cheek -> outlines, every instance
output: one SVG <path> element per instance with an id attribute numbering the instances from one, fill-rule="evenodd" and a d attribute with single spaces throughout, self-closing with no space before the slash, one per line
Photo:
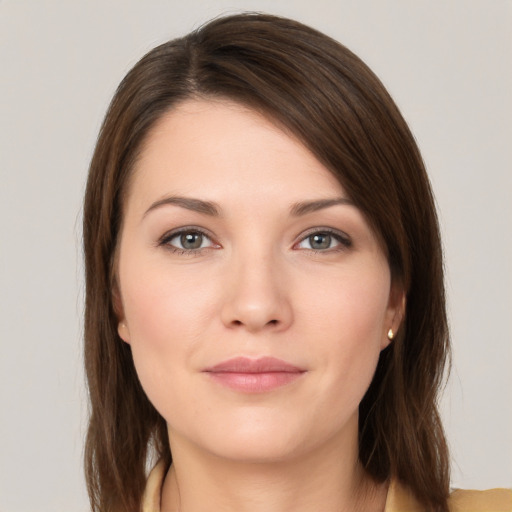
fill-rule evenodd
<path id="1" fill-rule="evenodd" d="M 185 344 L 194 344 L 200 330 L 212 315 L 214 308 L 211 285 L 205 287 L 205 281 L 198 272 L 175 269 L 158 260 L 139 263 L 135 254 L 132 258 L 125 258 L 124 267 L 120 269 L 120 277 L 124 311 L 131 335 L 131 343 L 135 345 L 140 344 L 163 350 L 174 344 L 170 340 L 178 340 Z"/>
<path id="2" fill-rule="evenodd" d="M 177 388 L 175 384 L 184 381 L 184 376 L 193 369 L 194 355 L 204 340 L 204 336 L 215 316 L 215 302 L 212 292 L 212 284 L 203 287 L 204 280 L 199 275 L 184 271 L 170 272 L 166 266 L 157 263 L 140 265 L 135 256 L 131 258 L 126 257 L 119 271 L 124 312 L 130 335 L 130 344 L 138 376 L 149 398 L 159 408 L 173 398 L 168 391 Z"/>
<path id="3" fill-rule="evenodd" d="M 331 411 L 351 410 L 356 408 L 372 380 L 381 350 L 386 323 L 390 281 L 387 266 L 379 267 L 372 272 L 359 272 L 341 273 L 333 278 L 317 283 L 324 292 L 319 293 L 319 287 L 316 294 L 307 293 L 305 288 L 301 293 L 304 308 L 297 316 L 302 320 L 301 330 L 308 333 L 307 338 L 315 342 L 310 348 L 318 366 L 327 370 L 321 375 L 321 385 L 325 399 L 336 402 Z"/>
<path id="4" fill-rule="evenodd" d="M 310 327 L 319 333 L 328 332 L 332 338 L 345 342 L 335 344 L 339 350 L 343 350 L 343 346 L 363 349 L 365 345 L 369 345 L 376 341 L 380 342 L 388 308 L 390 284 L 389 271 L 385 265 L 369 265 L 365 267 L 363 263 L 361 270 L 352 268 L 342 269 L 338 272 L 324 275 L 317 275 L 313 283 L 305 280 L 297 294 L 297 318 L 304 320 L 304 328 Z"/>

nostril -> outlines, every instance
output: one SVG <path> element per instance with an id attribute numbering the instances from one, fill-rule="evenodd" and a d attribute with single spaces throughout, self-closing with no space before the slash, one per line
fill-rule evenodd
<path id="1" fill-rule="evenodd" d="M 267 322 L 266 325 L 274 325 L 274 326 L 279 324 L 279 320 L 275 319 L 274 319 Z M 245 325 L 243 324 L 245 323 L 239 320 L 233 320 L 232 323 L 232 325 L 237 326 Z"/>

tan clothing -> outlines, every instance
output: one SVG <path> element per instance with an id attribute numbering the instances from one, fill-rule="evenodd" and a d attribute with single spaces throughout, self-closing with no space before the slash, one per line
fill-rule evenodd
<path id="1" fill-rule="evenodd" d="M 449 500 L 449 508 L 451 512 L 512 512 L 512 490 L 506 489 L 494 489 L 482 491 L 457 489 L 452 491 Z M 396 481 L 392 481 L 389 489 L 385 508 L 385 512 L 425 512 L 424 506 L 420 505 L 409 490 Z"/>
<path id="2" fill-rule="evenodd" d="M 504 489 L 493 489 L 484 491 L 464 490 L 454 490 L 451 495 L 449 501 L 451 512 L 512 512 L 512 490 Z M 396 481 L 392 481 L 389 488 L 384 512 L 425 512 L 425 510 L 408 490 Z M 143 500 L 143 512 L 160 512 L 160 500 L 161 490 L 165 474 L 165 465 L 161 462 L 155 466 L 148 479 Z"/>

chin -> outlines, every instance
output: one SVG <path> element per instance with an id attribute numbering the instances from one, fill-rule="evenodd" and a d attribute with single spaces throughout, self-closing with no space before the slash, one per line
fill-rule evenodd
<path id="1" fill-rule="evenodd" d="M 228 416 L 221 419 L 211 417 L 195 424 L 192 429 L 183 425 L 175 429 L 169 426 L 169 434 L 172 452 L 173 439 L 179 444 L 192 444 L 199 450 L 217 457 L 234 461 L 253 463 L 269 463 L 291 459 L 296 456 L 308 446 L 308 440 L 304 435 L 304 427 L 284 419 L 280 414 L 276 415 L 258 414 L 249 410 L 244 413 Z"/>
<path id="2" fill-rule="evenodd" d="M 257 464 L 266 464 L 280 462 L 290 460 L 300 455 L 304 448 L 304 443 L 297 443 L 291 438 L 281 433 L 277 435 L 273 432 L 245 435 L 238 431 L 235 435 L 226 436 L 221 440 L 216 440 L 211 443 L 212 448 L 211 452 L 219 457 L 233 461 Z"/>

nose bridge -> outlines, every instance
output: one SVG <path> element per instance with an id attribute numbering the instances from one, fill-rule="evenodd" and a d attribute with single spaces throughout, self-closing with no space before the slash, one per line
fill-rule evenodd
<path id="1" fill-rule="evenodd" d="M 223 308 L 222 315 L 224 323 L 230 327 L 243 326 L 250 331 L 255 331 L 265 328 L 286 328 L 292 320 L 291 304 L 288 295 L 282 265 L 277 251 L 259 244 L 250 244 L 246 247 L 235 248 L 229 263 L 229 272 L 230 278 L 227 283 L 226 298 Z"/>

